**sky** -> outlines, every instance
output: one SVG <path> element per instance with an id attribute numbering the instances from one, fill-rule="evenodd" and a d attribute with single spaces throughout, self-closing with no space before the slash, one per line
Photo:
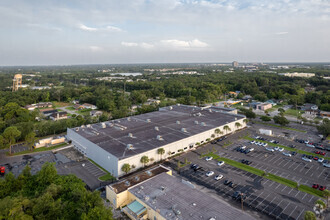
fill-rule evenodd
<path id="1" fill-rule="evenodd" d="M 231 62 L 235 60 L 242 62 L 330 62 L 330 0 L 117 0 L 0 0 L 0 65 L 51 65 L 96 64 L 144 63 Z"/>

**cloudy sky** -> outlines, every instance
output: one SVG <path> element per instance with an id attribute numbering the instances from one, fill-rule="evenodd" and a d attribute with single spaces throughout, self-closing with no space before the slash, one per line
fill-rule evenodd
<path id="1" fill-rule="evenodd" d="M 219 62 L 229 62 L 236 60 L 243 62 L 330 62 L 330 0 L 117 0 L 0 0 L 0 65 L 110 64 L 117 63 Z"/>

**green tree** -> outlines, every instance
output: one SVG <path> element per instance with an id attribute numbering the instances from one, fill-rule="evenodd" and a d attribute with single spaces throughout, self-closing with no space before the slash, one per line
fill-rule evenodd
<path id="1" fill-rule="evenodd" d="M 330 191 L 326 189 L 326 190 L 323 191 L 323 194 L 326 199 L 327 204 L 326 208 L 327 207 L 328 209 L 329 205 Z"/>
<path id="2" fill-rule="evenodd" d="M 310 211 L 306 211 L 304 216 L 304 220 L 316 220 L 316 216 L 314 212 Z"/>
<path id="3" fill-rule="evenodd" d="M 284 116 L 274 116 L 273 118 L 274 122 L 281 125 L 282 126 L 284 126 L 290 123 L 289 122 Z"/>
<path id="4" fill-rule="evenodd" d="M 235 126 L 238 130 L 240 127 L 242 127 L 241 123 L 237 122 L 236 121 Z"/>
<path id="5" fill-rule="evenodd" d="M 263 121 L 271 121 L 271 118 L 267 116 L 262 116 L 259 118 Z"/>
<path id="6" fill-rule="evenodd" d="M 231 131 L 230 127 L 227 125 L 226 124 L 223 128 L 226 132 L 227 135 L 228 131 Z"/>
<path id="7" fill-rule="evenodd" d="M 162 160 L 162 155 L 166 153 L 165 152 L 164 148 L 161 148 L 157 149 L 157 154 L 159 154 Z"/>
<path id="8" fill-rule="evenodd" d="M 317 127 L 319 133 L 320 133 L 326 137 L 329 135 L 330 135 L 330 120 L 326 118 L 324 119 L 323 120 L 322 124 Z"/>
<path id="9" fill-rule="evenodd" d="M 214 132 L 218 137 L 221 133 L 222 134 L 224 133 L 218 128 L 217 129 L 216 128 Z"/>
<path id="10" fill-rule="evenodd" d="M 149 163 L 150 160 L 149 160 L 148 156 L 142 156 L 140 160 L 140 161 L 144 166 L 148 163 Z"/>
<path id="11" fill-rule="evenodd" d="M 27 145 L 30 149 L 32 151 L 34 144 L 36 140 L 35 136 L 37 135 L 33 132 L 30 132 L 29 134 L 25 136 L 25 141 Z"/>
<path id="12" fill-rule="evenodd" d="M 127 163 L 123 164 L 122 168 L 120 169 L 127 174 L 131 169 L 131 168 L 130 164 Z"/>
<path id="13" fill-rule="evenodd" d="M 10 155 L 11 153 L 11 149 L 12 145 L 16 143 L 16 140 L 19 136 L 20 138 L 21 132 L 16 128 L 18 127 L 12 126 L 7 128 L 6 128 L 2 135 L 4 139 L 5 145 L 7 147 L 9 147 L 10 151 Z"/>

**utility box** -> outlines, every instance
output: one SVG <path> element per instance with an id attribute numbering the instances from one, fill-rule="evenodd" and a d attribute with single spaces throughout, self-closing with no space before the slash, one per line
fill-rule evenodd
<path id="1" fill-rule="evenodd" d="M 259 129 L 260 134 L 269 135 L 267 136 L 272 136 L 273 135 L 272 130 L 264 129 Z"/>

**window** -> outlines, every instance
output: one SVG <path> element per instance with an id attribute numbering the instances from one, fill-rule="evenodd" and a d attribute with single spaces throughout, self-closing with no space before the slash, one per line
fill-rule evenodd
<path id="1" fill-rule="evenodd" d="M 172 152 L 171 155 L 175 154 L 175 152 Z"/>
<path id="2" fill-rule="evenodd" d="M 187 150 L 188 147 L 185 147 L 184 150 Z"/>

